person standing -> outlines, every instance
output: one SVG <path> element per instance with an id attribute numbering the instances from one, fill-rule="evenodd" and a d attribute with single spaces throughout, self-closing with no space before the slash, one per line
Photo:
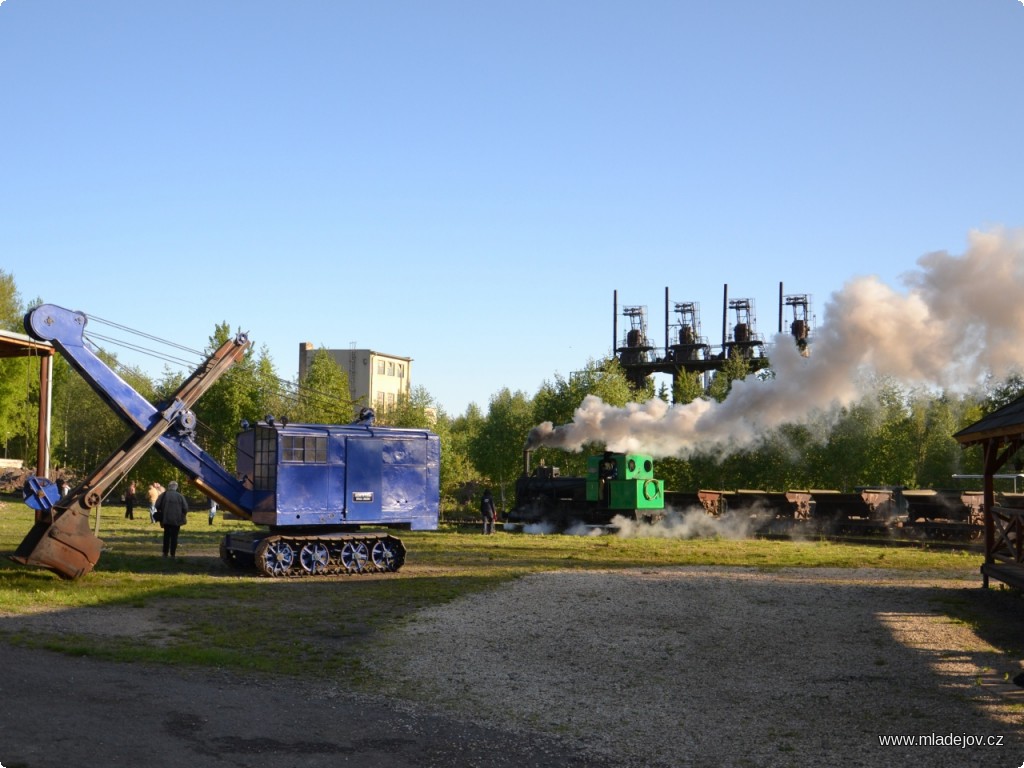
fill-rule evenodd
<path id="1" fill-rule="evenodd" d="M 156 504 L 157 500 L 164 489 L 162 485 L 154 481 L 148 488 L 147 495 L 149 503 L 149 513 L 151 523 L 155 523 L 156 519 L 155 515 L 156 511 Z"/>
<path id="2" fill-rule="evenodd" d="M 156 502 L 156 508 L 160 518 L 159 522 L 163 530 L 163 557 L 175 557 L 180 527 L 186 524 L 188 507 L 186 498 L 178 492 L 178 484 L 172 481 L 168 485 L 167 490 L 159 496 Z"/>
<path id="3" fill-rule="evenodd" d="M 496 511 L 492 495 L 489 488 L 484 491 L 481 501 L 480 511 L 483 524 L 483 534 L 493 534 L 495 529 Z"/>
<path id="4" fill-rule="evenodd" d="M 217 510 L 217 503 L 211 496 L 209 500 L 208 525 L 213 525 L 216 516 Z"/>
<path id="5" fill-rule="evenodd" d="M 130 520 L 134 519 L 135 494 L 136 490 L 136 482 L 131 482 L 125 495 L 125 518 Z"/>

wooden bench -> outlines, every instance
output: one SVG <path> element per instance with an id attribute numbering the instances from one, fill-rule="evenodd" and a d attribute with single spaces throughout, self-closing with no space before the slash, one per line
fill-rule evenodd
<path id="1" fill-rule="evenodd" d="M 1020 590 L 1024 590 L 1024 566 L 1011 564 L 997 563 L 986 563 L 981 566 L 981 572 L 983 580 L 983 587 L 988 589 L 990 578 L 995 579 L 1003 583 Z"/>

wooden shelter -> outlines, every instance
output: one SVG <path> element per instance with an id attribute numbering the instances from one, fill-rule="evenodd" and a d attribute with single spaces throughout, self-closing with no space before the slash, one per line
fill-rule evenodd
<path id="1" fill-rule="evenodd" d="M 36 474 L 45 477 L 49 475 L 50 433 L 50 423 L 52 396 L 52 367 L 54 348 L 49 342 L 35 340 L 26 335 L 0 330 L 0 358 L 17 357 L 38 357 L 40 361 L 40 401 L 38 425 L 38 443 L 36 469 Z"/>
<path id="2" fill-rule="evenodd" d="M 985 533 L 985 560 L 981 567 L 984 588 L 989 586 L 989 579 L 993 578 L 1020 589 L 1024 589 L 1024 509 L 997 504 L 994 483 L 995 475 L 1016 453 L 1024 443 L 1024 397 L 1020 397 L 955 434 L 954 438 L 964 447 L 978 445 L 982 447 L 984 460 L 983 491 L 984 500 L 983 505 Z"/>

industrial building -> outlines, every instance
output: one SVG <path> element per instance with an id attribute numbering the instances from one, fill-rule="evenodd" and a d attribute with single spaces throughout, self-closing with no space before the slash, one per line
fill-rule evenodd
<path id="1" fill-rule="evenodd" d="M 680 376 L 689 373 L 708 374 L 722 369 L 726 361 L 734 357 L 744 357 L 753 372 L 769 365 L 763 339 L 756 329 L 754 300 L 750 298 L 730 299 L 727 283 L 723 289 L 722 344 L 714 349 L 702 332 L 699 302 L 672 302 L 666 286 L 664 311 L 665 345 L 660 350 L 654 343 L 648 331 L 646 306 L 624 306 L 621 313 L 628 320 L 628 327 L 621 340 L 618 333 L 618 291 L 613 292 L 612 324 L 614 353 L 631 384 L 637 388 L 643 388 L 653 374 L 671 374 L 673 393 Z M 785 295 L 781 281 L 779 287 L 778 332 L 783 334 L 785 309 L 789 309 L 792 319 L 789 330 L 801 354 L 809 357 L 812 332 L 810 298 L 807 294 Z M 670 308 L 673 304 L 679 319 L 674 324 L 670 320 Z M 734 322 L 730 330 L 728 323 L 729 311 L 734 312 Z"/>

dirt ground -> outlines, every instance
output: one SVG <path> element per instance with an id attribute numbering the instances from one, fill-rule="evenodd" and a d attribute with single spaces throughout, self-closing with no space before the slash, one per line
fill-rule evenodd
<path id="1" fill-rule="evenodd" d="M 378 688 L 374 695 L 355 693 L 341 679 L 300 680 L 137 663 L 116 663 L 0 643 L 0 766 L 17 768 L 142 764 L 148 768 L 255 765 L 474 768 L 641 768 L 746 766 L 800 768 L 832 764 L 870 768 L 948 768 L 1019 765 L 1024 754 L 1024 690 L 1009 681 L 1024 668 L 1024 660 L 997 649 L 1024 630 L 1014 602 L 980 588 L 974 573 L 931 576 L 878 569 L 761 569 L 693 566 L 635 570 L 537 573 L 495 590 L 432 607 L 382 640 L 370 662 Z M 91 608 L 0 616 L 0 629 L 41 639 L 67 632 L 149 638 L 167 634 L 158 609 Z M 966 750 L 947 746 L 882 748 L 879 734 L 952 734 L 997 737 L 999 742 Z M 1012 614 L 986 630 L 957 617 L 951 606 L 968 605 Z"/>
<path id="2" fill-rule="evenodd" d="M 511 766 L 602 766 L 571 745 L 540 738 L 525 740 L 521 735 L 419 710 L 412 706 L 340 691 L 327 684 L 286 685 L 217 672 L 207 673 L 133 664 L 117 664 L 0 644 L 0 764 L 6 768 L 65 768 L 69 766 L 145 765 L 149 768 L 274 765 L 298 768 L 349 765 L 377 768 L 476 766 L 483 768 Z"/>

